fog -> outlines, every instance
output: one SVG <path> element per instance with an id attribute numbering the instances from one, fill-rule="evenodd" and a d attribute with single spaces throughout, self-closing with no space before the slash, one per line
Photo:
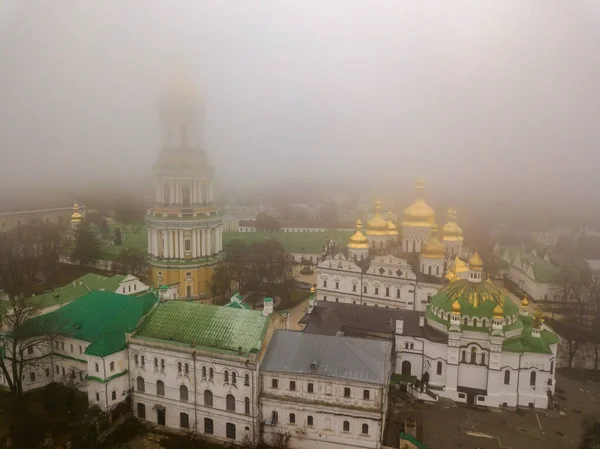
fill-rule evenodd
<path id="1" fill-rule="evenodd" d="M 482 203 L 493 197 L 505 200 L 557 202 L 573 207 L 591 199 L 598 206 L 600 151 L 600 4 L 596 1 L 495 1 L 366 1 L 362 0 L 294 1 L 55 0 L 47 1 L 3 0 L 0 17 L 0 189 L 6 196 L 25 186 L 82 185 L 101 179 L 116 183 L 146 178 L 159 148 L 158 98 L 172 77 L 184 72 L 197 84 L 204 100 L 203 143 L 217 169 L 220 183 L 253 186 L 298 181 L 342 187 L 356 184 L 411 197 L 413 179 L 425 175 L 431 191 L 446 197 L 466 195 Z"/>

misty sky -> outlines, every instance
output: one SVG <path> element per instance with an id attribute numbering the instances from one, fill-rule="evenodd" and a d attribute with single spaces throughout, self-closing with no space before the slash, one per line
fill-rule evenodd
<path id="1" fill-rule="evenodd" d="M 143 0 L 3 0 L 0 9 L 0 186 L 76 180 L 87 181 L 112 174 L 137 176 L 147 174 L 159 147 L 157 97 L 170 78 L 185 65 L 204 96 L 204 144 L 222 178 L 261 180 L 295 176 L 321 177 L 331 173 L 347 184 L 356 178 L 409 191 L 416 176 L 425 175 L 433 189 L 481 194 L 511 194 L 522 189 L 534 195 L 547 190 L 549 197 L 595 196 L 600 184 L 600 3 L 594 0 L 353 1 Z"/>

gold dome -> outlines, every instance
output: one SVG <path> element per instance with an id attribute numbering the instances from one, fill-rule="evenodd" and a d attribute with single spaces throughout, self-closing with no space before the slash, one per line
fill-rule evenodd
<path id="1" fill-rule="evenodd" d="M 451 241 L 463 241 L 463 236 L 462 238 L 463 233 L 462 229 L 457 225 L 456 221 L 457 215 L 455 209 L 449 209 L 447 215 L 447 222 L 442 228 L 443 240 L 448 242 Z"/>
<path id="2" fill-rule="evenodd" d="M 77 222 L 82 220 L 84 218 L 83 217 L 79 212 L 79 207 L 77 203 L 75 203 L 73 207 L 73 213 L 71 216 L 71 222 Z"/>
<path id="3" fill-rule="evenodd" d="M 523 307 L 527 307 L 529 304 L 529 302 L 527 298 L 528 297 L 524 297 L 522 301 L 521 300 L 521 304 Z"/>
<path id="4" fill-rule="evenodd" d="M 364 235 L 361 230 L 362 228 L 362 224 L 361 220 L 357 220 L 356 225 L 356 232 L 351 236 L 349 241 L 348 248 L 361 249 L 368 249 L 369 247 L 368 240 Z"/>
<path id="5" fill-rule="evenodd" d="M 398 231 L 397 226 L 393 223 L 392 216 L 392 212 L 388 210 L 387 216 L 388 230 L 388 234 L 391 236 L 396 236 L 398 235 Z"/>
<path id="6" fill-rule="evenodd" d="M 466 272 L 468 271 L 468 265 L 457 256 L 455 257 L 454 266 L 454 271 L 456 274 Z"/>
<path id="7" fill-rule="evenodd" d="M 417 200 L 411 205 L 404 210 L 404 218 L 402 224 L 404 226 L 427 227 L 431 226 L 435 219 L 435 211 L 427 205 L 423 198 L 423 192 L 425 188 L 425 182 L 423 178 L 419 178 L 416 182 Z"/>
<path id="8" fill-rule="evenodd" d="M 444 251 L 444 247 L 443 245 L 436 236 L 432 234 L 426 242 L 425 244 L 425 248 L 422 253 L 424 257 L 432 259 L 443 259 L 445 256 Z"/>
<path id="9" fill-rule="evenodd" d="M 461 307 L 459 302 L 457 301 L 459 300 L 455 300 L 452 304 L 452 312 L 455 314 L 459 314 L 460 312 Z"/>
<path id="10" fill-rule="evenodd" d="M 493 311 L 494 318 L 503 318 L 503 314 L 504 312 L 502 306 L 499 304 L 497 304 Z"/>
<path id="11" fill-rule="evenodd" d="M 469 260 L 468 264 L 470 269 L 473 270 L 478 270 L 478 271 L 482 270 L 483 266 L 483 262 L 477 251 L 476 251 L 473 255 Z"/>
<path id="12" fill-rule="evenodd" d="M 374 213 L 373 218 L 367 222 L 366 229 L 367 235 L 378 236 L 385 236 L 389 234 L 388 223 L 383 217 L 381 212 L 382 210 L 382 203 L 379 199 L 375 202 Z"/>
<path id="13" fill-rule="evenodd" d="M 315 285 L 311 286 L 310 291 L 310 293 L 315 293 L 315 288 L 314 286 Z"/>

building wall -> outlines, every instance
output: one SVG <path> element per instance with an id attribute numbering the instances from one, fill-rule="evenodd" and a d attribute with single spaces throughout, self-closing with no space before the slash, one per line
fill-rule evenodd
<path id="1" fill-rule="evenodd" d="M 371 448 L 379 447 L 381 435 L 381 422 L 385 417 L 387 389 L 377 385 L 339 379 L 265 372 L 261 376 L 261 406 L 262 418 L 265 423 L 265 434 L 277 432 L 290 432 L 293 437 L 293 447 L 306 448 L 320 447 L 335 448 L 346 446 L 352 447 Z M 368 425 L 368 433 L 362 433 L 363 424 Z M 344 421 L 348 421 L 349 429 L 344 431 Z M 277 422 L 273 423 L 273 412 L 277 413 Z M 345 389 L 349 389 L 350 397 L 345 397 Z M 309 416 L 313 418 L 310 426 Z M 312 384 L 312 393 L 308 388 Z"/>
<path id="2" fill-rule="evenodd" d="M 188 267 L 181 267 L 165 268 L 154 266 L 149 266 L 149 277 L 155 282 L 154 287 L 157 288 L 164 285 L 168 285 L 179 284 L 179 298 L 187 298 L 187 286 L 191 285 L 191 297 L 195 298 L 209 295 L 210 291 L 208 283 L 212 278 L 213 273 L 218 263 L 215 264 L 192 268 Z M 192 276 L 186 276 L 186 273 L 190 273 Z"/>
<path id="3" fill-rule="evenodd" d="M 116 293 L 124 294 L 126 295 L 135 294 L 149 290 L 149 286 L 143 283 L 137 278 L 133 278 L 129 280 L 126 280 L 120 284 L 119 288 L 117 288 Z"/>
<path id="4" fill-rule="evenodd" d="M 57 224 L 65 228 L 69 227 L 70 219 L 73 212 L 72 206 L 67 207 L 48 209 L 41 209 L 28 211 L 8 212 L 0 213 L 0 232 L 9 231 L 17 228 L 21 226 L 33 225 L 43 223 L 52 223 Z M 86 214 L 86 207 L 80 206 L 79 212 L 85 216 Z"/>
<path id="5" fill-rule="evenodd" d="M 255 364 L 251 362 L 246 366 L 246 358 L 242 357 L 197 353 L 195 364 L 191 349 L 179 351 L 174 349 L 153 347 L 135 340 L 130 343 L 129 360 L 131 368 L 131 382 L 133 390 L 134 415 L 138 416 L 138 403 L 144 404 L 147 421 L 157 423 L 158 413 L 154 408 L 157 404 L 165 408 L 166 426 L 180 429 L 180 413 L 188 413 L 190 429 L 201 433 L 205 433 L 204 422 L 205 418 L 214 420 L 214 438 L 226 440 L 226 424 L 230 423 L 236 426 L 236 441 L 241 442 L 246 434 L 256 432 L 258 410 L 256 405 L 257 389 Z M 232 395 L 235 399 L 235 411 L 226 410 L 227 395 Z M 188 389 L 188 400 L 182 400 L 180 396 L 180 388 L 183 384 Z M 157 386 L 159 381 L 164 382 L 165 396 L 158 396 Z M 213 406 L 205 402 L 205 391 L 210 391 L 213 396 Z M 138 377 L 144 378 L 144 392 L 138 389 Z M 249 410 L 246 409 L 246 397 L 249 402 Z M 212 367 L 213 377 L 209 378 Z M 142 355 L 145 359 L 142 367 Z M 207 369 L 205 377 L 203 368 Z M 189 367 L 186 373 L 185 364 Z M 179 372 L 179 363 L 182 368 Z"/>

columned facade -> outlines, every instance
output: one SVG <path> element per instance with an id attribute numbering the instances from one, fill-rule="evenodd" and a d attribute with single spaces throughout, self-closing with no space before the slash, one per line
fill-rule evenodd
<path id="1" fill-rule="evenodd" d="M 195 299 L 209 296 L 208 284 L 214 269 L 221 259 L 222 243 L 222 226 L 220 212 L 215 204 L 212 178 L 213 169 L 204 150 L 200 148 L 199 137 L 200 101 L 193 89 L 183 89 L 178 86 L 169 91 L 162 102 L 161 119 L 163 136 L 161 149 L 155 168 L 155 204 L 148 212 L 148 252 L 150 259 L 150 278 L 154 287 L 158 287 L 179 284 L 178 297 Z"/>

